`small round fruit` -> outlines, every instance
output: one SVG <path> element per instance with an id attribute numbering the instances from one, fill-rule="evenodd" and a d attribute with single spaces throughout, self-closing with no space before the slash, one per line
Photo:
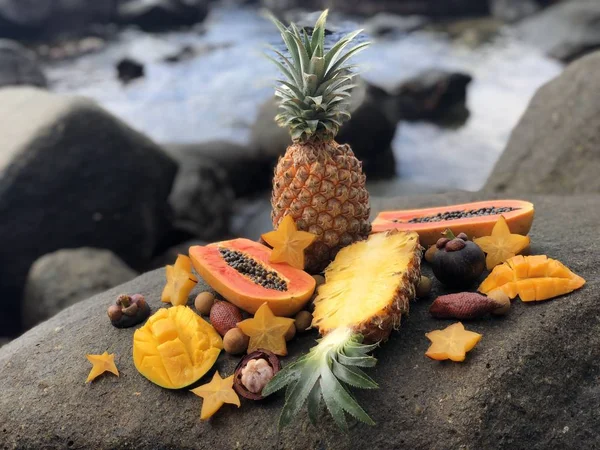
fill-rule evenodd
<path id="1" fill-rule="evenodd" d="M 432 264 L 432 268 L 435 276 L 440 282 L 448 287 L 465 289 L 472 285 L 481 275 L 485 267 L 485 256 L 481 248 L 471 241 L 466 242 L 459 239 L 454 239 L 449 241 L 435 253 Z"/>
<path id="2" fill-rule="evenodd" d="M 487 294 L 487 296 L 503 306 L 501 306 L 493 311 L 492 310 L 492 314 L 497 315 L 505 315 L 509 311 L 511 304 L 510 299 L 506 293 L 500 289 L 495 289 Z"/>
<path id="3" fill-rule="evenodd" d="M 216 301 L 210 311 L 210 316 L 209 318 L 212 325 L 221 336 L 223 336 L 231 329 L 236 327 L 238 323 L 242 321 L 242 315 L 240 309 L 236 306 L 226 301 Z"/>
<path id="4" fill-rule="evenodd" d="M 234 355 L 238 355 L 243 353 L 247 350 L 249 342 L 249 337 L 244 334 L 240 329 L 236 327 L 229 330 L 225 335 L 223 339 L 223 346 L 225 351 L 230 354 Z"/>
<path id="5" fill-rule="evenodd" d="M 116 305 L 112 305 L 108 308 L 107 312 L 109 317 L 112 322 L 116 322 L 120 320 L 123 315 L 123 314 L 120 307 Z"/>
<path id="6" fill-rule="evenodd" d="M 425 297 L 425 296 L 429 295 L 430 291 L 431 291 L 432 283 L 431 279 L 425 276 L 421 276 L 419 283 L 416 290 L 416 296 L 419 298 Z"/>
<path id="7" fill-rule="evenodd" d="M 201 315 L 208 316 L 213 305 L 215 301 L 215 297 L 212 293 L 208 292 L 200 292 L 196 297 L 194 304 L 196 309 Z"/>
<path id="8" fill-rule="evenodd" d="M 295 319 L 295 327 L 297 331 L 301 333 L 306 331 L 311 326 L 313 318 L 312 314 L 308 311 L 301 311 L 296 314 Z"/>
<path id="9" fill-rule="evenodd" d="M 318 287 L 323 284 L 325 283 L 325 278 L 321 275 L 313 275 L 314 280 L 315 278 L 316 283 L 316 287 Z"/>
<path id="10" fill-rule="evenodd" d="M 433 258 L 438 249 L 436 245 L 431 245 L 425 253 L 425 260 L 429 263 L 431 264 L 433 260 Z"/>
<path id="11" fill-rule="evenodd" d="M 288 330 L 284 336 L 284 337 L 286 341 L 291 341 L 289 340 L 293 339 L 296 334 L 296 328 L 294 324 L 291 324 Z"/>

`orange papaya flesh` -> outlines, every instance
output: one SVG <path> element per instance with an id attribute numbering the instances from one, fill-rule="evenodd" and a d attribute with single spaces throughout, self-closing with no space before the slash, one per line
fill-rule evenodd
<path id="1" fill-rule="evenodd" d="M 514 298 L 518 295 L 524 302 L 545 300 L 566 294 L 580 288 L 585 284 L 585 280 L 571 271 L 561 263 L 544 255 L 526 256 L 518 255 L 508 260 L 503 264 L 496 266 L 490 274 L 479 287 L 479 291 L 486 294 L 495 289 L 502 289 L 510 298 Z"/>
<path id="2" fill-rule="evenodd" d="M 292 316 L 303 308 L 313 295 L 316 284 L 315 278 L 301 270 L 284 263 L 270 263 L 271 249 L 259 243 L 242 238 L 201 246 L 194 246 L 189 249 L 189 254 L 196 270 L 208 285 L 229 301 L 250 314 L 254 314 L 265 301 L 276 316 Z"/>
<path id="3" fill-rule="evenodd" d="M 420 239 L 420 245 L 429 246 L 435 244 L 445 230 L 450 228 L 456 236 L 463 231 L 470 239 L 491 235 L 494 226 L 502 215 L 505 219 L 512 234 L 527 235 L 532 225 L 534 216 L 534 205 L 529 202 L 518 200 L 491 200 L 486 201 L 422 209 L 390 211 L 380 212 L 372 223 L 372 233 L 384 232 L 394 229 L 418 232 Z"/>

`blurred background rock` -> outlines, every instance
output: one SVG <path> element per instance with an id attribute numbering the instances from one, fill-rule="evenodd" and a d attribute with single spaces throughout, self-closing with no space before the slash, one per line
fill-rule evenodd
<path id="1" fill-rule="evenodd" d="M 600 141 L 599 111 L 598 53 L 584 57 L 600 47 L 600 3 L 596 0 L 260 0 L 253 1 L 157 0 L 0 0 L 0 240 L 0 340 L 13 337 L 70 303 L 120 283 L 138 273 L 170 262 L 191 244 L 241 235 L 255 238 L 269 227 L 269 190 L 273 166 L 290 141 L 286 131 L 278 128 L 273 121 L 276 109 L 272 94 L 277 72 L 261 55 L 265 44 L 280 45 L 276 28 L 260 15 L 261 8 L 269 8 L 283 20 L 310 27 L 316 18 L 314 10 L 332 8 L 327 32 L 330 42 L 357 26 L 366 28 L 363 37 L 374 44 L 356 60 L 361 66 L 360 82 L 353 94 L 353 118 L 341 130 L 339 142 L 349 142 L 365 166 L 372 195 L 387 197 L 458 189 L 495 192 L 597 193 L 600 189 L 586 173 L 597 173 L 597 146 Z M 511 137 L 511 133 L 538 87 L 561 75 L 539 91 Z M 518 170 L 526 174 L 517 185 L 507 181 Z M 562 74 L 565 62 L 574 64 Z M 45 267 L 52 268 L 51 283 Z"/>

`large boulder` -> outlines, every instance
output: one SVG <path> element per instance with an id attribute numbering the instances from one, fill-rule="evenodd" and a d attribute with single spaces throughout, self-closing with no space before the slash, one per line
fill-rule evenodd
<path id="1" fill-rule="evenodd" d="M 0 223 L 0 311 L 0 335 L 14 334 L 20 330 L 20 302 L 22 290 L 30 266 L 38 257 L 59 249 L 89 246 L 111 250 L 133 268 L 139 269 L 149 262 L 159 242 L 168 229 L 170 210 L 167 201 L 177 168 L 176 163 L 147 138 L 133 130 L 89 100 L 77 97 L 60 96 L 32 88 L 5 88 L 0 90 L 0 207 L 2 219 Z"/>
<path id="2" fill-rule="evenodd" d="M 135 278 L 138 274 L 110 251 L 92 248 L 58 250 L 41 257 L 31 266 L 26 283 L 22 310 L 23 326 L 27 329 L 45 320 L 75 303 Z"/>
<path id="3" fill-rule="evenodd" d="M 370 427 L 353 421 L 348 434 L 339 433 L 323 405 L 317 426 L 311 425 L 304 409 L 289 427 L 278 433 L 275 423 L 284 401 L 282 397 L 266 402 L 242 401 L 241 409 L 226 404 L 209 423 L 199 421 L 202 400 L 186 390 L 173 391 L 160 388 L 138 374 L 131 360 L 133 329 L 114 329 L 106 316 L 106 308 L 120 292 L 138 292 L 146 296 L 154 312 L 161 306 L 160 294 L 164 285 L 164 270 L 150 272 L 126 284 L 75 305 L 33 329 L 0 349 L 0 437 L 7 448 L 119 448 L 142 449 L 166 448 L 247 449 L 417 449 L 531 449 L 594 448 L 600 439 L 599 390 L 597 379 L 600 369 L 596 349 L 600 346 L 597 262 L 600 245 L 596 237 L 600 196 L 562 197 L 526 197 L 536 204 L 536 221 L 531 232 L 532 251 L 555 257 L 589 281 L 585 287 L 565 297 L 533 305 L 514 300 L 509 316 L 470 322 L 466 326 L 484 337 L 463 363 L 434 362 L 423 356 L 429 344 L 424 333 L 453 323 L 432 319 L 428 312 L 431 299 L 442 292 L 437 282 L 430 297 L 411 304 L 411 311 L 397 334 L 376 350 L 377 367 L 369 371 L 379 384 L 379 389 L 355 393 L 377 425 Z M 374 200 L 374 214 L 381 208 L 404 208 L 464 202 L 481 198 L 481 194 L 466 194 Z M 91 367 L 84 355 L 104 352 L 115 353 L 120 377 L 108 374 L 86 386 L 85 379 Z M 292 340 L 284 366 L 307 351 L 317 336 L 314 331 Z M 239 358 L 221 354 L 215 366 L 223 376 L 231 374 Z M 579 237 L 575 242 L 564 229 L 576 229 Z M 201 281 L 190 297 L 207 286 Z M 432 275 L 426 265 L 423 272 Z M 212 371 L 202 381 L 209 381 Z"/>
<path id="4" fill-rule="evenodd" d="M 573 63 L 559 76 L 540 88 L 534 96 L 527 109 L 512 133 L 507 146 L 488 179 L 485 189 L 500 192 L 581 193 L 600 192 L 600 110 L 600 58 L 600 52 L 596 52 Z"/>
<path id="5" fill-rule="evenodd" d="M 506 22 L 516 22 L 534 14 L 540 10 L 541 6 L 537 0 L 488 0 L 490 5 L 490 12 L 495 17 Z"/>
<path id="6" fill-rule="evenodd" d="M 558 3 L 535 15 L 522 21 L 518 27 L 518 31 L 524 39 L 537 46 L 552 57 L 568 62 L 596 49 L 600 48 L 600 2 L 596 0 L 581 0 L 579 1 L 565 1 Z"/>
<path id="7" fill-rule="evenodd" d="M 40 87 L 47 87 L 47 80 L 39 65 L 35 54 L 18 43 L 12 40 L 0 39 L 0 87 L 18 85 L 30 85 Z"/>

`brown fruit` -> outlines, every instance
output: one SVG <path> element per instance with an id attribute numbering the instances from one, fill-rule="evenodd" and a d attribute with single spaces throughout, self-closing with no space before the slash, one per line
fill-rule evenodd
<path id="1" fill-rule="evenodd" d="M 210 321 L 213 326 L 221 336 L 224 336 L 230 329 L 235 328 L 237 323 L 242 321 L 242 315 L 240 309 L 228 302 L 224 301 L 215 302 L 210 311 Z"/>
<path id="2" fill-rule="evenodd" d="M 425 276 L 421 276 L 419 283 L 416 290 L 416 297 L 419 298 L 429 295 L 429 294 L 431 290 L 432 283 L 431 279 Z"/>
<path id="3" fill-rule="evenodd" d="M 291 324 L 290 328 L 288 330 L 284 336 L 286 342 L 291 340 L 292 339 L 293 339 L 296 334 L 296 328 L 294 324 Z"/>
<path id="4" fill-rule="evenodd" d="M 435 245 L 431 245 L 425 253 L 425 259 L 428 263 L 432 263 L 434 255 L 438 250 L 437 246 Z"/>
<path id="5" fill-rule="evenodd" d="M 215 301 L 215 296 L 210 292 L 200 292 L 196 297 L 194 304 L 196 309 L 201 315 L 208 316 Z"/>
<path id="6" fill-rule="evenodd" d="M 299 333 L 305 332 L 311 325 L 313 317 L 309 311 L 300 311 L 295 317 L 295 327 Z"/>
<path id="7" fill-rule="evenodd" d="M 509 311 L 511 304 L 510 299 L 504 291 L 500 289 L 496 289 L 488 293 L 487 296 L 497 302 L 501 306 L 493 310 L 491 314 L 498 315 L 505 315 Z"/>
<path id="8" fill-rule="evenodd" d="M 249 342 L 249 337 L 244 334 L 240 329 L 236 327 L 229 330 L 225 335 L 223 339 L 223 343 L 224 349 L 227 353 L 234 355 L 242 354 L 247 350 Z"/>

